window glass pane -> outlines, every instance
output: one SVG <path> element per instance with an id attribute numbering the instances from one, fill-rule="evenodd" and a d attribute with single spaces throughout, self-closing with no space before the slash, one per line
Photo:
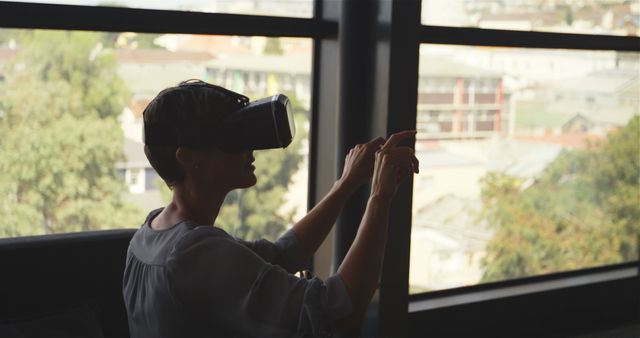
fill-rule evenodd
<path id="1" fill-rule="evenodd" d="M 289 148 L 254 152 L 258 184 L 251 188 L 230 193 L 215 224 L 235 235 L 250 239 L 261 237 L 273 239 L 306 212 L 308 138 L 310 97 L 311 39 L 190 35 L 117 33 L 0 29 L 0 173 L 0 237 L 9 237 L 116 228 L 133 228 L 140 225 L 149 210 L 165 205 L 169 201 L 170 191 L 148 162 L 141 142 L 142 110 L 159 91 L 187 79 L 198 78 L 245 94 L 253 99 L 284 92 L 292 100 L 295 112 L 297 134 Z"/>
<path id="2" fill-rule="evenodd" d="M 313 0 L 262 0 L 258 1 L 250 0 L 186 0 L 176 1 L 164 0 L 158 1 L 142 0 L 40 0 L 22 0 L 18 2 L 73 5 L 94 6 L 122 7 L 147 9 L 170 10 L 217 13 L 277 16 L 298 17 L 309 18 L 313 16 Z"/>
<path id="3" fill-rule="evenodd" d="M 422 45 L 421 50 L 416 152 L 422 171 L 414 179 L 413 218 L 410 273 L 411 292 L 421 292 L 637 260 L 640 225 L 640 54 L 609 51 L 584 51 L 494 48 L 466 46 Z"/>
<path id="4" fill-rule="evenodd" d="M 609 0 L 584 1 L 562 0 L 558 1 L 520 0 L 490 0 L 484 1 L 462 0 L 422 0 L 422 23 L 426 25 L 485 28 L 494 29 L 596 34 L 634 36 L 640 35 L 640 2 L 625 0 Z"/>

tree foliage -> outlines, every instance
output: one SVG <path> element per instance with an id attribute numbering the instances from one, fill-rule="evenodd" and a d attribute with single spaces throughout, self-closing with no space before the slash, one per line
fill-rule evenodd
<path id="1" fill-rule="evenodd" d="M 263 54 L 272 55 L 282 55 L 283 51 L 280 39 L 276 37 L 267 37 L 263 52 Z"/>
<path id="2" fill-rule="evenodd" d="M 496 234 L 487 245 L 487 255 L 483 261 L 485 282 L 630 261 L 638 259 L 640 224 L 640 118 L 636 116 L 624 127 L 608 135 L 606 139 L 583 150 L 564 151 L 548 166 L 534 183 L 496 173 L 487 174 L 482 181 L 482 198 L 485 208 L 484 216 L 495 228 Z"/>
<path id="3" fill-rule="evenodd" d="M 0 236 L 16 236 L 125 227 L 133 225 L 143 216 L 141 210 L 122 203 L 120 196 L 125 187 L 114 171 L 116 162 L 123 160 L 123 133 L 117 121 L 129 95 L 123 81 L 117 76 L 115 54 L 102 44 L 101 33 L 33 30 L 16 32 L 13 38 L 19 43 L 19 51 L 5 70 L 5 80 L 0 87 L 0 170 L 3 174 L 0 178 Z"/>

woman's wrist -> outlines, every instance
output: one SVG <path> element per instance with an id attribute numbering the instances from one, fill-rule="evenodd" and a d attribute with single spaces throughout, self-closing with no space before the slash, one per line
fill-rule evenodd
<path id="1" fill-rule="evenodd" d="M 351 179 L 344 177 L 339 178 L 334 185 L 335 189 L 349 195 L 353 194 L 361 184 L 358 183 Z"/>
<path id="2" fill-rule="evenodd" d="M 392 194 L 385 194 L 372 191 L 372 192 L 369 197 L 368 203 L 371 204 L 376 204 L 377 206 L 384 207 L 390 207 L 393 196 Z"/>

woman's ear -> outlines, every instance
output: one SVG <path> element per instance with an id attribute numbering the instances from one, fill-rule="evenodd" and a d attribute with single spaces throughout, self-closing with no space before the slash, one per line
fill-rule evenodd
<path id="1" fill-rule="evenodd" d="M 175 154 L 176 160 L 181 167 L 185 172 L 191 171 L 192 169 L 197 168 L 198 164 L 197 157 L 194 150 L 189 148 L 183 147 L 178 147 Z"/>

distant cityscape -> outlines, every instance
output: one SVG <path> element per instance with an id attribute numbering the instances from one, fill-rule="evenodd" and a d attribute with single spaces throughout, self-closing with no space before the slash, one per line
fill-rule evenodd
<path id="1" fill-rule="evenodd" d="M 637 1 L 585 0 L 581 1 L 565 0 L 422 0 L 422 24 L 433 25 L 519 30 L 530 30 L 571 33 L 622 35 L 632 35 L 636 36 L 640 34 L 640 5 Z"/>
<path id="2" fill-rule="evenodd" d="M 585 148 L 590 142 L 603 139 L 607 133 L 626 124 L 634 116 L 640 114 L 640 54 L 632 53 L 422 45 L 417 121 L 418 137 L 415 150 L 421 164 L 421 171 L 414 181 L 410 283 L 413 292 L 433 290 L 477 284 L 483 275 L 481 261 L 485 254 L 485 246 L 494 234 L 492 228 L 481 216 L 480 179 L 490 172 L 498 172 L 523 179 L 531 184 L 562 150 Z"/>

